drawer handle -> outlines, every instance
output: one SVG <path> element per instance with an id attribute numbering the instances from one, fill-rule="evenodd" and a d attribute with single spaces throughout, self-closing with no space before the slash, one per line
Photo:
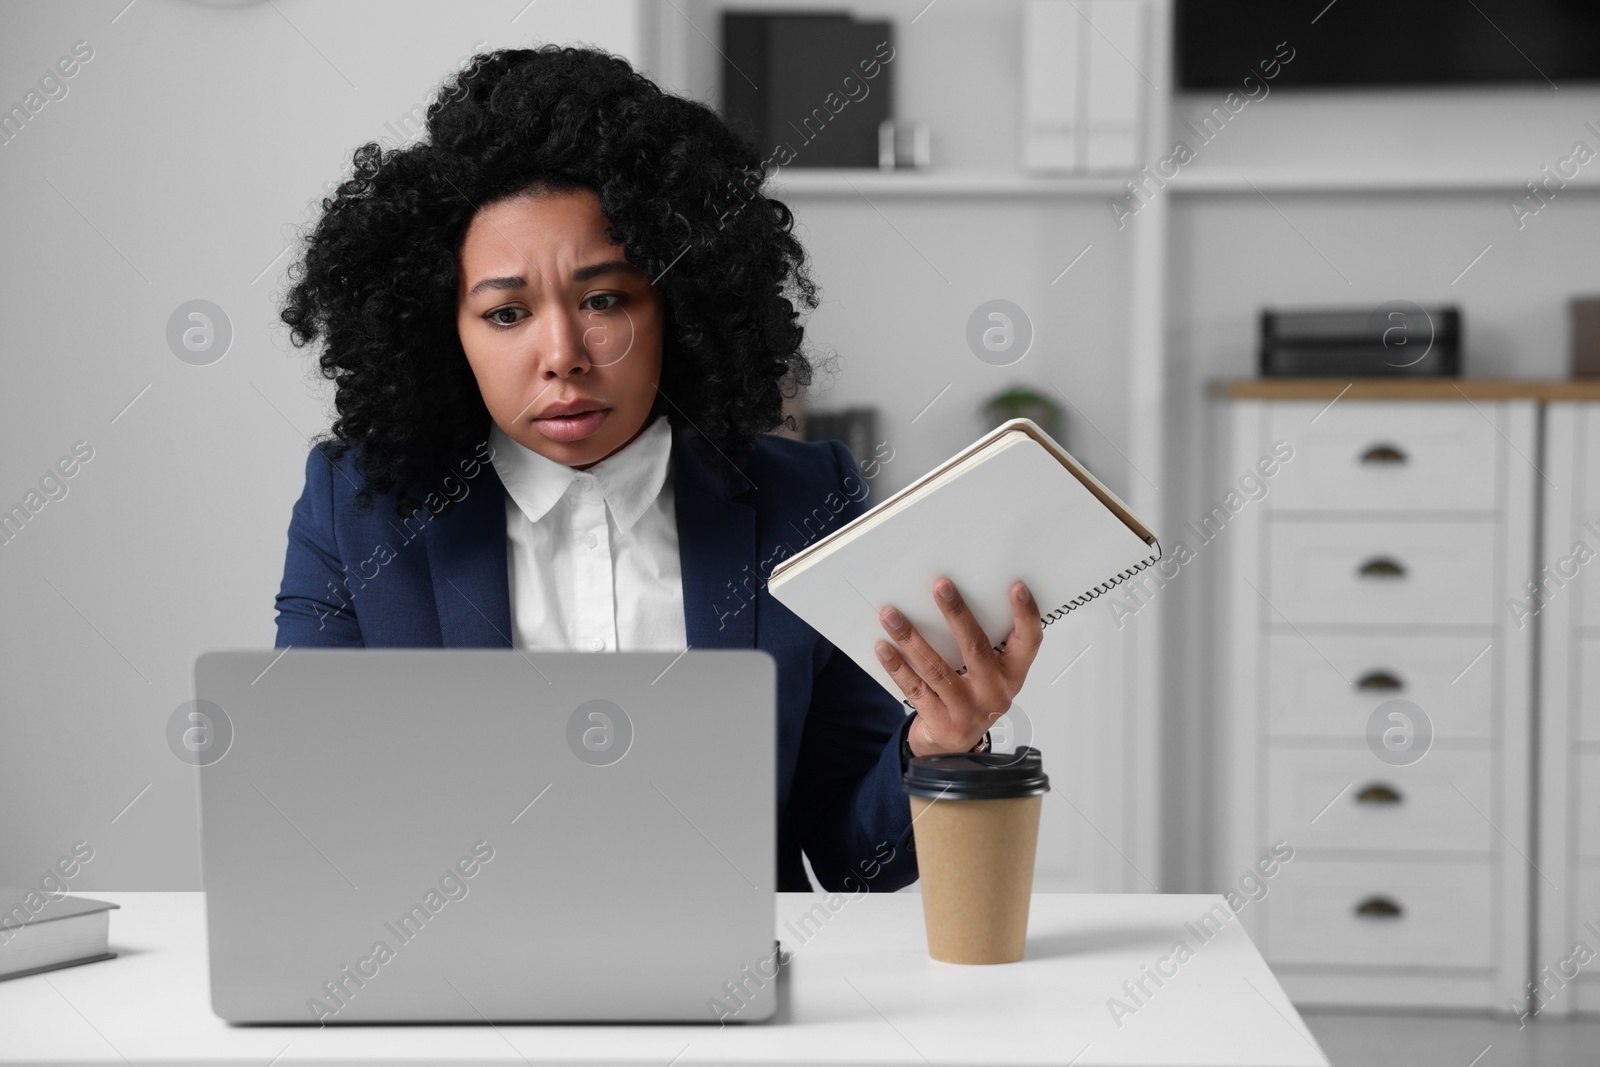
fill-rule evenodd
<path id="1" fill-rule="evenodd" d="M 1374 783 L 1364 788 L 1356 796 L 1357 803 L 1377 805 L 1388 805 L 1399 804 L 1402 800 L 1401 794 L 1391 786 L 1379 783 Z"/>
<path id="2" fill-rule="evenodd" d="M 1401 906 L 1388 898 L 1379 896 L 1373 896 L 1363 901 L 1355 907 L 1354 911 L 1358 917 L 1375 919 L 1393 919 L 1400 918 L 1403 913 Z"/>
<path id="3" fill-rule="evenodd" d="M 1356 682 L 1356 688 L 1365 691 L 1393 691 L 1403 689 L 1403 684 L 1397 676 L 1387 671 L 1379 669 L 1370 671 Z"/>
<path id="4" fill-rule="evenodd" d="M 1379 557 L 1369 560 L 1360 567 L 1358 573 L 1362 578 L 1379 578 L 1384 579 L 1405 577 L 1406 572 L 1404 566 L 1397 561 L 1387 558 Z"/>
<path id="5" fill-rule="evenodd" d="M 1407 457 L 1403 451 L 1395 446 L 1387 444 L 1375 444 L 1367 449 L 1362 455 L 1360 460 L 1363 464 L 1378 465 L 1399 465 L 1407 462 Z"/>

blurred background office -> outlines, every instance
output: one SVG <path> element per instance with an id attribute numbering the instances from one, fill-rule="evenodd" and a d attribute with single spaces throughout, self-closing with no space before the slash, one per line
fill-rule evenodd
<path id="1" fill-rule="evenodd" d="M 590 43 L 623 55 L 664 86 L 717 106 L 773 158 L 773 193 L 794 209 L 824 297 L 806 331 L 828 370 L 794 406 L 799 436 L 846 440 L 880 501 L 1000 421 L 1020 413 L 1045 425 L 1161 534 L 1169 564 L 1055 623 L 1003 734 L 1038 745 L 1053 764 L 1036 875 L 1041 891 L 1236 893 L 1239 915 L 1337 1058 L 1377 1064 L 1413 1039 L 1443 1062 L 1506 1062 L 1558 1039 L 1514 1020 L 1600 1010 L 1600 970 L 1576 962 L 1575 943 L 1600 950 L 1600 718 L 1600 566 L 1599 390 L 1600 296 L 1600 14 L 1565 3 L 1185 0 L 472 0 L 468 2 L 112 0 L 0 7 L 0 181 L 6 213 L 0 511 L 4 756 L 0 758 L 0 883 L 27 884 L 79 840 L 94 847 L 72 889 L 198 889 L 193 772 L 169 750 L 168 721 L 190 697 L 192 659 L 204 648 L 269 646 L 288 521 L 310 441 L 329 426 L 331 392 L 276 319 L 295 243 L 361 143 L 416 140 L 434 88 L 473 52 L 549 41 Z M 1478 1012 L 1441 1030 L 1357 1013 L 1376 1010 Z M 1254 862 L 1282 841 L 1295 856 L 1267 878 Z M 1071 531 L 1039 531 L 1071 552 Z"/>

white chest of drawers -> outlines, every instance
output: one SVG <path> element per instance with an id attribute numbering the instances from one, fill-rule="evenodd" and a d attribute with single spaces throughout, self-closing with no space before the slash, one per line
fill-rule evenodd
<path id="1" fill-rule="evenodd" d="M 1505 1008 L 1525 987 L 1530 934 L 1532 626 L 1520 626 L 1505 605 L 1532 572 L 1535 549 L 1539 406 L 1532 399 L 1472 399 L 1233 399 L 1222 401 L 1217 500 L 1225 515 L 1223 564 L 1212 577 L 1216 796 L 1221 814 L 1216 883 L 1232 884 L 1278 841 L 1295 848 L 1261 899 L 1240 914 L 1297 1004 Z M 1293 451 L 1270 478 L 1243 479 L 1275 448 Z"/>
<path id="2" fill-rule="evenodd" d="M 1539 632 L 1540 774 L 1538 925 L 1532 992 L 1540 1015 L 1600 1011 L 1600 403 L 1558 402 L 1547 405 L 1545 420 L 1546 505 L 1537 591 L 1519 596 L 1516 611 L 1536 617 Z"/>

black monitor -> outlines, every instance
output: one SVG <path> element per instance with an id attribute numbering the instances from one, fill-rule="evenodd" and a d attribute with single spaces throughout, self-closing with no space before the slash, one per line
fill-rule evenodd
<path id="1" fill-rule="evenodd" d="M 1600 3 L 1595 0 L 1332 0 L 1176 0 L 1175 55 L 1180 87 L 1185 90 L 1231 89 L 1282 53 L 1294 58 L 1278 65 L 1272 87 L 1434 86 L 1527 83 L 1545 86 L 1600 80 Z"/>

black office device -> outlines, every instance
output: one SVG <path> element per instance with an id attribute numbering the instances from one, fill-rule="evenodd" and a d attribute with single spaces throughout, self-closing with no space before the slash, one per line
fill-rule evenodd
<path id="1" fill-rule="evenodd" d="M 1455 376 L 1460 374 L 1461 318 L 1459 309 L 1453 306 L 1420 307 L 1405 301 L 1394 301 L 1376 308 L 1264 309 L 1260 319 L 1259 370 L 1263 377 L 1426 377 Z"/>

